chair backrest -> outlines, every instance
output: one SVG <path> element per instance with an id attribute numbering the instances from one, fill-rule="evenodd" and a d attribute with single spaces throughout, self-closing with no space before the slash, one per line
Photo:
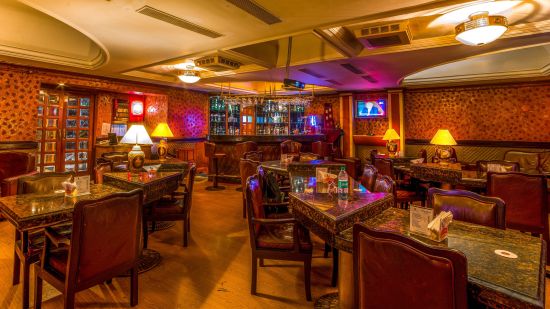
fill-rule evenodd
<path id="1" fill-rule="evenodd" d="M 260 182 L 257 175 L 253 175 L 247 179 L 246 190 L 247 217 L 251 239 L 252 247 L 255 248 L 255 236 L 259 233 L 261 225 L 253 223 L 253 219 L 260 219 L 265 218 L 265 213 L 264 209 L 262 188 L 260 186 Z"/>
<path id="2" fill-rule="evenodd" d="M 418 154 L 418 157 L 423 159 L 423 162 L 420 163 L 426 163 L 428 162 L 427 155 L 427 150 L 423 149 L 421 149 Z"/>
<path id="3" fill-rule="evenodd" d="M 481 178 L 487 178 L 487 172 L 520 172 L 520 167 L 518 162 L 507 161 L 501 160 L 481 160 L 476 162 L 478 177 Z"/>
<path id="4" fill-rule="evenodd" d="M 107 172 L 111 172 L 112 170 L 112 163 L 110 162 L 103 162 L 96 164 L 96 165 L 94 169 L 95 175 L 95 183 L 100 184 L 104 183 L 103 182 L 103 174 Z"/>
<path id="5" fill-rule="evenodd" d="M 259 162 L 257 161 L 252 160 L 248 159 L 240 159 L 239 165 L 241 181 L 242 188 L 246 188 L 246 183 L 249 177 L 256 174 L 259 166 Z M 243 195 L 246 196 L 245 191 L 244 189 L 243 191 Z M 263 174 L 263 170 L 262 168 L 262 172 Z M 260 182 L 260 185 L 262 188 L 261 184 Z"/>
<path id="6" fill-rule="evenodd" d="M 395 233 L 372 230 L 360 224 L 355 224 L 353 230 L 353 251 L 355 308 L 434 308 L 467 309 L 467 260 L 463 253 L 456 250 L 430 247 L 410 238 Z"/>
<path id="7" fill-rule="evenodd" d="M 140 253 L 140 240 L 143 192 L 140 188 L 129 192 L 117 193 L 100 199 L 79 201 L 74 205 L 73 223 L 66 284 L 78 286 L 87 286 L 107 280 L 135 266 Z"/>
<path id="8" fill-rule="evenodd" d="M 383 159 L 379 158 L 375 160 L 375 166 L 378 171 L 379 174 L 386 175 L 392 178 L 393 179 L 395 179 L 394 174 L 393 166 L 393 162 L 389 159 Z"/>
<path id="9" fill-rule="evenodd" d="M 289 154 L 287 153 L 295 154 L 299 154 L 301 150 L 302 144 L 298 142 L 290 140 L 285 140 L 287 141 L 283 141 L 280 145 L 280 148 L 281 154 Z"/>
<path id="10" fill-rule="evenodd" d="M 263 160 L 263 152 L 261 151 L 249 151 L 245 153 L 244 152 L 243 158 L 259 162 L 262 162 Z"/>
<path id="11" fill-rule="evenodd" d="M 37 193 L 42 194 L 52 194 L 55 190 L 59 190 L 63 189 L 62 183 L 67 180 L 74 176 L 74 172 L 64 172 L 62 173 L 48 173 L 38 174 L 30 176 L 25 176 L 18 179 L 17 194 Z"/>
<path id="12" fill-rule="evenodd" d="M 506 229 L 505 210 L 505 203 L 501 198 L 484 196 L 473 192 L 462 190 L 444 190 L 436 188 L 430 188 L 428 191 L 428 207 L 434 208 L 434 215 L 438 214 L 442 211 L 450 211 L 453 215 L 453 220 L 463 221 L 476 224 L 502 229 Z"/>
<path id="13" fill-rule="evenodd" d="M 380 192 L 396 194 L 396 184 L 394 180 L 388 176 L 386 175 L 382 175 L 378 174 L 375 182 L 374 187 L 372 192 Z"/>
<path id="14" fill-rule="evenodd" d="M 333 154 L 333 145 L 334 144 L 321 141 L 316 141 L 311 144 L 312 149 L 312 153 L 314 153 L 320 157 L 321 158 L 331 157 Z"/>
<path id="15" fill-rule="evenodd" d="M 188 211 L 190 210 L 192 203 L 192 197 L 194 184 L 196 173 L 196 165 L 192 163 L 189 170 L 187 184 L 187 188 L 188 194 L 185 195 L 185 201 L 183 201 L 187 204 L 188 208 L 187 206 Z"/>
<path id="16" fill-rule="evenodd" d="M 527 173 L 538 173 L 540 166 L 540 153 L 536 152 L 531 152 L 515 150 L 508 150 L 504 155 L 504 160 L 509 161 L 518 162 L 520 166 L 520 171 Z"/>
<path id="17" fill-rule="evenodd" d="M 363 173 L 360 180 L 361 185 L 371 192 L 374 192 L 374 187 L 375 185 L 378 172 L 376 168 L 372 165 L 368 164 L 366 164 L 363 170 Z"/>
<path id="18" fill-rule="evenodd" d="M 34 154 L 22 152 L 0 152 L 0 183 L 3 179 L 29 173 L 35 169 L 35 158 Z"/>
<path id="19" fill-rule="evenodd" d="M 247 141 L 245 142 L 238 143 L 235 145 L 235 149 L 236 157 L 239 158 L 243 158 L 244 154 L 251 151 L 257 151 L 258 147 L 257 143 L 251 141 Z"/>
<path id="20" fill-rule="evenodd" d="M 216 144 L 214 143 L 208 142 L 204 142 L 205 154 L 206 157 L 211 158 L 214 156 L 216 149 Z"/>
<path id="21" fill-rule="evenodd" d="M 314 153 L 300 152 L 299 155 L 299 162 L 307 162 L 320 159 L 318 155 Z"/>
<path id="22" fill-rule="evenodd" d="M 518 229 L 525 232 L 542 233 L 548 233 L 548 204 L 547 191 L 548 191 L 546 178 L 542 175 L 537 175 L 513 172 L 507 173 L 500 173 L 488 172 L 487 195 L 501 198 L 506 204 L 506 224 L 507 228 Z"/>

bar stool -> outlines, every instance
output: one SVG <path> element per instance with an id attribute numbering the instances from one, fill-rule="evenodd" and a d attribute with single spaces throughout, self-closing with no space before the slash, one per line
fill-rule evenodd
<path id="1" fill-rule="evenodd" d="M 247 141 L 245 142 L 237 143 L 235 146 L 236 158 L 240 160 L 244 158 L 244 154 L 251 151 L 257 151 L 258 147 L 257 143 L 251 141 Z M 243 188 L 244 187 L 239 187 L 235 189 L 237 190 L 235 191 L 242 192 Z"/>
<path id="2" fill-rule="evenodd" d="M 206 187 L 206 190 L 211 191 L 216 191 L 223 190 L 226 188 L 223 186 L 219 186 L 218 183 L 219 171 L 218 164 L 219 160 L 228 156 L 224 153 L 216 153 L 216 144 L 209 142 L 205 142 L 205 156 L 209 158 L 209 166 L 213 166 L 214 170 L 214 175 L 211 175 L 213 179 L 213 186 Z"/>

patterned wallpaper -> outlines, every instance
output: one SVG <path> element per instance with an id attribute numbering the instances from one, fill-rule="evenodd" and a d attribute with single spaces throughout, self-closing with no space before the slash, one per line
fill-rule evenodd
<path id="1" fill-rule="evenodd" d="M 174 105 L 179 114 L 185 114 L 187 110 L 194 116 L 190 117 L 195 120 L 190 127 L 183 123 L 172 122 L 176 128 L 172 129 L 176 137 L 201 137 L 205 135 L 207 130 L 206 113 L 208 95 L 183 89 L 126 81 L 63 72 L 4 64 L 0 64 L 0 141 L 34 140 L 35 136 L 36 112 L 36 104 L 41 84 L 51 84 L 55 85 L 62 82 L 69 87 L 85 88 L 98 92 L 97 101 L 100 108 L 97 114 L 97 122 L 96 132 L 100 132 L 102 122 L 110 122 L 112 96 L 118 93 L 126 94 L 133 91 L 139 91 L 148 96 L 152 106 L 158 107 L 157 113 L 152 113 L 151 117 L 146 116 L 146 125 L 153 129 L 157 121 L 167 121 L 169 107 L 166 105 Z"/>
<path id="2" fill-rule="evenodd" d="M 95 135 L 97 137 L 101 135 L 101 128 L 103 123 L 111 123 L 112 119 L 113 109 L 112 103 L 115 96 L 113 93 L 98 93 L 96 97 L 95 103 L 97 107 L 95 116 L 96 120 Z"/>
<path id="3" fill-rule="evenodd" d="M 334 122 L 336 126 L 339 126 L 340 116 L 339 117 L 340 109 L 339 105 L 340 97 L 338 94 L 333 94 L 329 95 L 321 95 L 315 96 L 313 100 L 307 108 L 306 107 L 305 114 L 307 116 L 316 115 L 319 126 L 323 127 L 324 115 L 324 108 L 327 103 L 332 104 L 333 116 Z"/>
<path id="4" fill-rule="evenodd" d="M 455 139 L 462 140 L 513 141 L 546 142 L 550 141 L 550 81 L 539 83 L 531 83 L 485 86 L 407 90 L 404 97 L 405 123 L 406 137 L 410 139 L 431 139 L 439 127 L 449 129 Z"/>
<path id="5" fill-rule="evenodd" d="M 174 135 L 180 137 L 205 137 L 208 133 L 208 94 L 173 88 L 168 91 L 168 99 L 169 103 L 168 108 L 168 123 Z"/>
<path id="6" fill-rule="evenodd" d="M 149 133 L 152 133 L 158 123 L 163 122 L 167 122 L 168 106 L 168 97 L 165 95 L 147 95 L 145 101 L 146 116 L 145 117 L 145 126 Z M 173 131 L 172 126 L 171 129 Z"/>

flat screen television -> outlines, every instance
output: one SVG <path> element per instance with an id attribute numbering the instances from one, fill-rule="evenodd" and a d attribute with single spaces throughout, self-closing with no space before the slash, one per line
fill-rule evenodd
<path id="1" fill-rule="evenodd" d="M 386 99 L 379 99 L 377 100 L 355 100 L 355 118 L 385 118 L 386 116 L 387 108 Z"/>

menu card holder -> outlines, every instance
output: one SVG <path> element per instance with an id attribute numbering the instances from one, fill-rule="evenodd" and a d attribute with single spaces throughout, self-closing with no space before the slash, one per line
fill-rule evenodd
<path id="1" fill-rule="evenodd" d="M 328 173 L 328 168 L 324 167 L 317 167 L 316 170 L 316 189 L 317 193 L 328 193 L 328 183 L 326 183 L 324 178 L 326 178 L 322 175 Z"/>
<path id="2" fill-rule="evenodd" d="M 76 189 L 77 195 L 83 195 L 90 194 L 90 177 L 91 176 L 87 175 L 86 176 L 82 176 L 74 177 L 74 182 L 76 185 Z"/>
<path id="3" fill-rule="evenodd" d="M 430 237 L 430 232 L 428 228 L 428 224 L 433 220 L 433 209 L 429 208 L 413 206 L 411 204 L 410 209 L 410 225 L 409 229 L 411 233 L 419 235 L 426 237 Z"/>

